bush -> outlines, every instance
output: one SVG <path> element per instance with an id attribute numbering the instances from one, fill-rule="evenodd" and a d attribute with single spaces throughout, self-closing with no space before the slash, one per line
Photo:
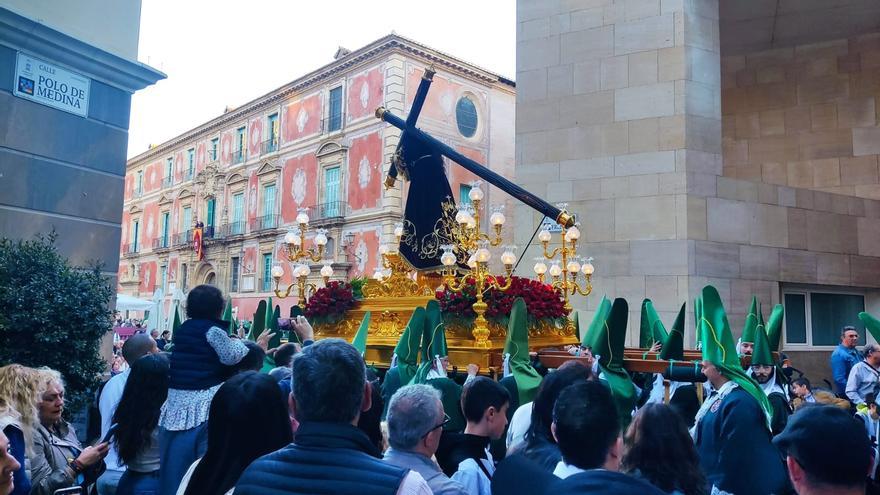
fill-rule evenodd
<path id="1" fill-rule="evenodd" d="M 108 304 L 114 292 L 96 262 L 87 268 L 71 267 L 67 259 L 59 254 L 55 245 L 56 235 L 52 234 L 30 241 L 0 239 L 0 365 L 16 363 L 34 367 L 48 366 L 61 372 L 66 382 L 66 408 L 69 415 L 78 411 L 90 401 L 90 393 L 98 383 L 99 375 L 106 369 L 106 364 L 99 354 L 100 341 L 112 327 L 112 314 Z"/>

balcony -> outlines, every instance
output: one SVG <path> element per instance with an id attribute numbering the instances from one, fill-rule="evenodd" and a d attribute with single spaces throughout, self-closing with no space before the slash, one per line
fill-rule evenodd
<path id="1" fill-rule="evenodd" d="M 234 221 L 236 222 L 231 222 L 224 225 L 220 228 L 220 237 L 227 238 L 233 236 L 243 235 L 245 232 L 246 223 L 243 221 Z"/>
<path id="2" fill-rule="evenodd" d="M 269 278 L 260 278 L 258 282 L 257 292 L 271 292 L 274 287 L 274 281 L 271 277 Z"/>
<path id="3" fill-rule="evenodd" d="M 153 240 L 152 245 L 153 251 L 158 250 L 167 249 L 171 247 L 171 240 L 167 235 L 166 237 L 158 238 Z"/>
<path id="4" fill-rule="evenodd" d="M 192 243 L 193 236 L 193 231 L 194 230 L 190 229 L 182 233 L 175 234 L 173 238 L 173 247 L 185 246 Z"/>
<path id="5" fill-rule="evenodd" d="M 328 117 L 321 120 L 321 129 L 322 133 L 330 133 L 340 131 L 342 128 L 343 121 L 341 113 L 340 115 Z"/>
<path id="6" fill-rule="evenodd" d="M 263 141 L 261 144 L 261 154 L 264 155 L 278 151 L 279 147 L 279 141 L 277 137 L 276 137 Z"/>
<path id="7" fill-rule="evenodd" d="M 244 149 L 237 149 L 232 152 L 231 157 L 231 162 L 233 165 L 245 162 L 246 154 Z"/>
<path id="8" fill-rule="evenodd" d="M 168 176 L 163 178 L 162 183 L 162 187 L 163 189 L 171 187 L 173 184 L 173 178 L 172 176 Z"/>
<path id="9" fill-rule="evenodd" d="M 192 169 L 187 169 L 184 174 L 183 180 L 187 181 L 191 181 L 193 179 L 194 175 L 194 169 L 190 168 Z"/>
<path id="10" fill-rule="evenodd" d="M 308 212 L 311 222 L 315 226 L 325 226 L 329 224 L 342 223 L 343 219 L 349 212 L 349 205 L 343 201 L 335 201 L 312 206 L 308 208 Z"/>
<path id="11" fill-rule="evenodd" d="M 133 198 L 141 198 L 143 195 L 143 189 L 135 189 L 132 195 Z"/>
<path id="12" fill-rule="evenodd" d="M 122 253 L 124 257 L 132 257 L 138 253 L 138 247 L 136 243 L 128 243 L 122 245 Z"/>
<path id="13" fill-rule="evenodd" d="M 253 232 L 268 230 L 270 229 L 274 229 L 278 227 L 279 216 L 276 214 L 272 214 L 259 217 L 252 221 L 249 229 Z"/>

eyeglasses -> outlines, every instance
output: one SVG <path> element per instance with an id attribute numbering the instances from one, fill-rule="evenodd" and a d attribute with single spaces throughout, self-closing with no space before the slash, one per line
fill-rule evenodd
<path id="1" fill-rule="evenodd" d="M 426 436 L 435 430 L 442 427 L 446 426 L 451 420 L 451 418 L 447 415 L 449 414 L 444 413 L 444 420 L 439 424 L 438 424 L 427 431 L 422 437 Z"/>

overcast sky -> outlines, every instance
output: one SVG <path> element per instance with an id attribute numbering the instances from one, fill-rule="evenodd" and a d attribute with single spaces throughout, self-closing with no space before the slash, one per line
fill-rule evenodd
<path id="1" fill-rule="evenodd" d="M 143 0 L 140 31 L 139 60 L 166 73 L 169 78 L 135 94 L 132 103 L 128 157 L 145 152 L 150 143 L 159 144 L 221 114 L 226 106 L 238 106 L 331 62 L 338 46 L 354 50 L 393 32 L 510 78 L 515 76 L 515 0 L 322 0 Z"/>

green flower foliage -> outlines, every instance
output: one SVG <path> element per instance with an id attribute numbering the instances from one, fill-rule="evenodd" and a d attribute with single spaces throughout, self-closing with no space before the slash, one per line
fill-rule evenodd
<path id="1" fill-rule="evenodd" d="M 109 302 L 114 293 L 107 278 L 101 274 L 101 268 L 96 262 L 87 268 L 72 267 L 67 259 L 58 253 L 55 244 L 56 234 L 52 234 L 29 241 L 0 238 L 0 365 L 15 363 L 33 367 L 47 366 L 62 372 L 66 385 L 66 409 L 69 415 L 81 410 L 89 401 L 91 393 L 107 365 L 99 353 L 101 339 L 112 329 L 112 313 Z"/>

